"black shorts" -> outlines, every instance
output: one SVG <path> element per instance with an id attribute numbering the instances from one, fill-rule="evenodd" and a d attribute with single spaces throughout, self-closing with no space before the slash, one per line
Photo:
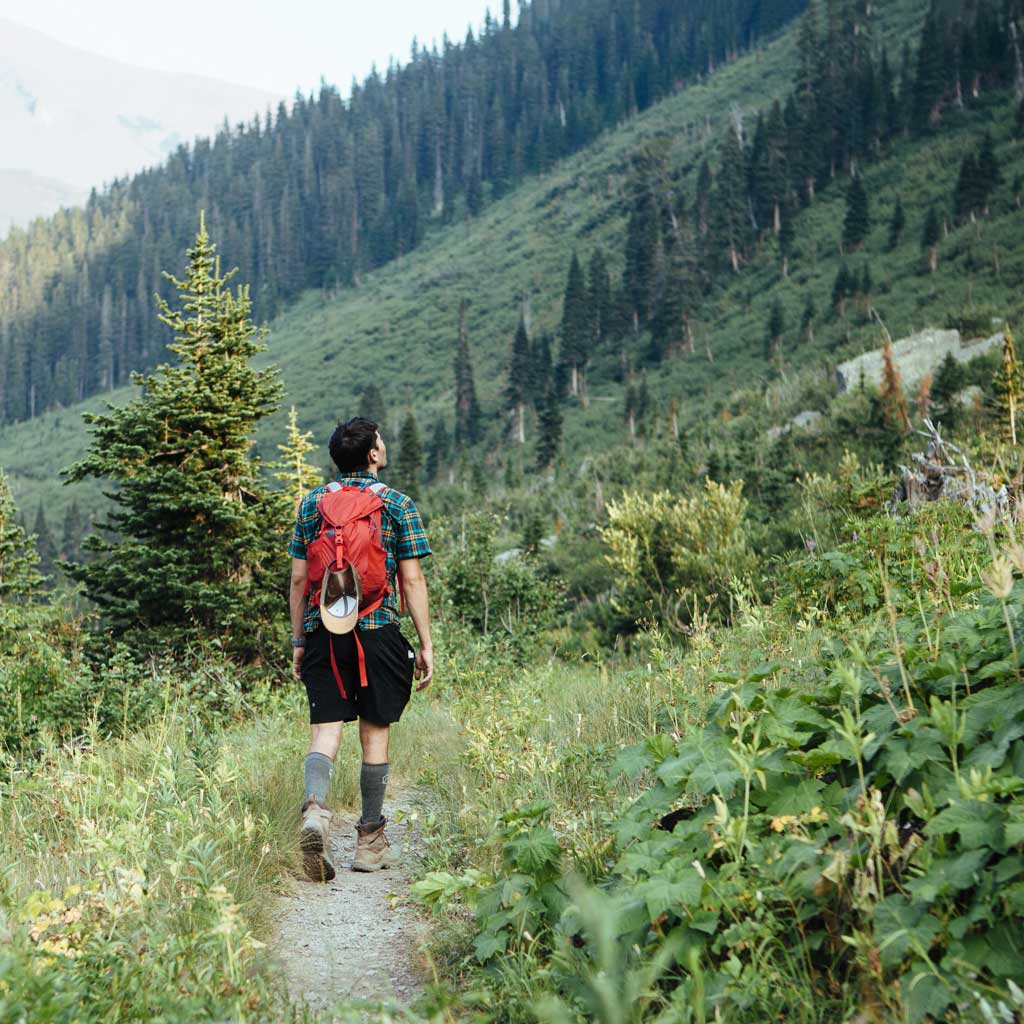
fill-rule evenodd
<path id="1" fill-rule="evenodd" d="M 360 685 L 358 657 L 353 633 L 332 635 L 322 625 L 306 637 L 306 646 L 300 674 L 307 691 L 311 724 L 364 719 L 376 724 L 384 725 L 398 722 L 411 696 L 415 662 L 414 652 L 397 625 L 392 624 L 370 630 L 359 630 L 359 639 L 364 651 L 367 682 L 366 688 Z M 342 694 L 332 669 L 329 644 L 331 640 L 346 696 Z"/>

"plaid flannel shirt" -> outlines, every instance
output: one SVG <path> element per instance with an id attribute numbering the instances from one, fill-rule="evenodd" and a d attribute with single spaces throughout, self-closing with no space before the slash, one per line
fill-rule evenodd
<path id="1" fill-rule="evenodd" d="M 358 628 L 365 630 L 398 623 L 400 618 L 396 582 L 399 560 L 428 557 L 431 552 L 420 514 L 411 498 L 391 488 L 384 488 L 380 494 L 382 503 L 381 532 L 386 558 L 386 570 L 390 589 L 379 609 L 358 620 Z M 294 531 L 288 550 L 292 557 L 306 559 L 308 546 L 319 534 L 322 522 L 318 509 L 319 500 L 327 490 L 326 485 L 314 490 L 304 497 L 298 507 Z M 305 632 L 312 633 L 320 624 L 319 595 L 312 592 L 308 595 L 303 623 Z M 338 482 L 343 486 L 355 486 L 363 489 L 378 482 L 376 477 L 367 471 L 339 475 Z"/>

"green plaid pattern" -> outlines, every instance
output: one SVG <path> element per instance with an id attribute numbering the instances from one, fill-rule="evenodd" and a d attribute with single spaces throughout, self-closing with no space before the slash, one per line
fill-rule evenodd
<path id="1" fill-rule="evenodd" d="M 360 629 L 374 629 L 400 621 L 396 581 L 399 560 L 428 557 L 431 552 L 420 514 L 411 498 L 391 488 L 385 488 L 379 493 L 382 502 L 381 531 L 386 557 L 386 572 L 391 589 L 381 606 L 357 622 Z M 288 550 L 292 557 L 306 559 L 308 546 L 319 534 L 322 522 L 318 509 L 319 498 L 328 490 L 325 484 L 306 495 L 299 504 L 293 535 Z M 308 597 L 303 623 L 305 632 L 312 633 L 320 624 L 319 595 L 311 592 Z M 338 482 L 343 486 L 356 486 L 363 489 L 379 481 L 372 473 L 364 471 L 338 476 Z"/>

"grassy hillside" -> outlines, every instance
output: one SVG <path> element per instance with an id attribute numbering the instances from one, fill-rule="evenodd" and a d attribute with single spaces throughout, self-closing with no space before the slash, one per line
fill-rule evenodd
<path id="1" fill-rule="evenodd" d="M 584 258 L 594 246 L 603 245 L 620 271 L 626 218 L 623 196 L 631 155 L 647 139 L 663 135 L 672 139 L 672 162 L 689 188 L 702 158 L 711 152 L 730 111 L 739 109 L 750 126 L 758 110 L 788 90 L 794 61 L 793 31 L 759 51 L 717 72 L 704 83 L 681 92 L 595 143 L 592 147 L 487 209 L 480 217 L 438 231 L 416 252 L 366 277 L 360 288 L 335 295 L 309 293 L 271 325 L 268 357 L 280 366 L 287 391 L 286 403 L 299 406 L 301 424 L 322 439 L 335 419 L 353 411 L 355 396 L 371 375 L 383 384 L 392 436 L 405 409 L 413 408 L 423 429 L 451 410 L 457 310 L 465 298 L 480 400 L 492 418 L 491 440 L 501 435 L 500 396 L 509 345 L 523 298 L 527 299 L 533 333 L 557 329 L 568 259 L 575 247 Z M 1024 253 L 1015 246 L 1019 214 L 1011 195 L 1013 182 L 1024 170 L 1024 153 L 1012 136 L 1013 112 L 1010 97 L 993 95 L 949 118 L 935 137 L 903 143 L 883 161 L 864 170 L 874 225 L 865 248 L 846 261 L 858 274 L 868 262 L 876 285 L 872 299 L 895 338 L 978 306 L 1012 314 L 1024 272 Z M 846 183 L 839 180 L 796 218 L 796 247 L 786 279 L 773 241 L 766 242 L 743 272 L 719 284 L 697 317 L 697 348 L 647 373 L 655 399 L 679 401 L 686 424 L 698 422 L 714 411 L 738 388 L 759 388 L 770 379 L 824 366 L 879 342 L 865 304 L 851 303 L 844 323 L 830 312 L 832 285 L 843 259 L 839 249 Z M 20 507 L 30 511 L 40 499 L 56 513 L 71 495 L 56 482 L 57 471 L 81 451 L 86 439 L 74 408 L 6 429 L 0 436 L 0 464 L 8 468 Z M 984 130 L 992 130 L 1004 176 L 989 221 L 954 231 L 941 243 L 939 273 L 928 275 L 920 248 L 921 223 L 930 204 L 948 208 L 961 156 Z M 566 460 L 623 439 L 622 387 L 597 367 L 588 411 L 573 405 L 566 413 Z M 894 53 L 903 40 L 914 39 L 926 4 L 921 0 L 902 0 L 876 12 L 876 31 Z M 776 298 L 787 312 L 782 365 L 771 366 L 765 356 L 765 325 Z M 908 224 L 900 245 L 890 253 L 886 244 L 888 218 L 897 193 L 902 197 Z M 809 294 L 818 308 L 813 342 L 798 335 L 800 313 Z M 284 408 L 260 433 L 262 454 L 271 456 L 285 420 Z M 96 491 L 81 490 L 83 505 L 95 501 Z"/>

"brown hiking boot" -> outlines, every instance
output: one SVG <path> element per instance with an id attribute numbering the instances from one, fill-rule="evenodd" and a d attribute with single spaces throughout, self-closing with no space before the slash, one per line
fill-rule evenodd
<path id="1" fill-rule="evenodd" d="M 397 861 L 397 855 L 392 851 L 385 833 L 386 819 L 382 817 L 378 825 L 369 825 L 357 824 L 356 829 L 357 838 L 355 855 L 352 864 L 352 871 L 372 872 L 393 866 Z"/>
<path id="2" fill-rule="evenodd" d="M 302 820 L 300 832 L 300 847 L 307 876 L 313 881 L 327 882 L 335 878 L 335 869 L 327 858 L 331 812 L 313 799 L 309 799 L 302 806 Z"/>

